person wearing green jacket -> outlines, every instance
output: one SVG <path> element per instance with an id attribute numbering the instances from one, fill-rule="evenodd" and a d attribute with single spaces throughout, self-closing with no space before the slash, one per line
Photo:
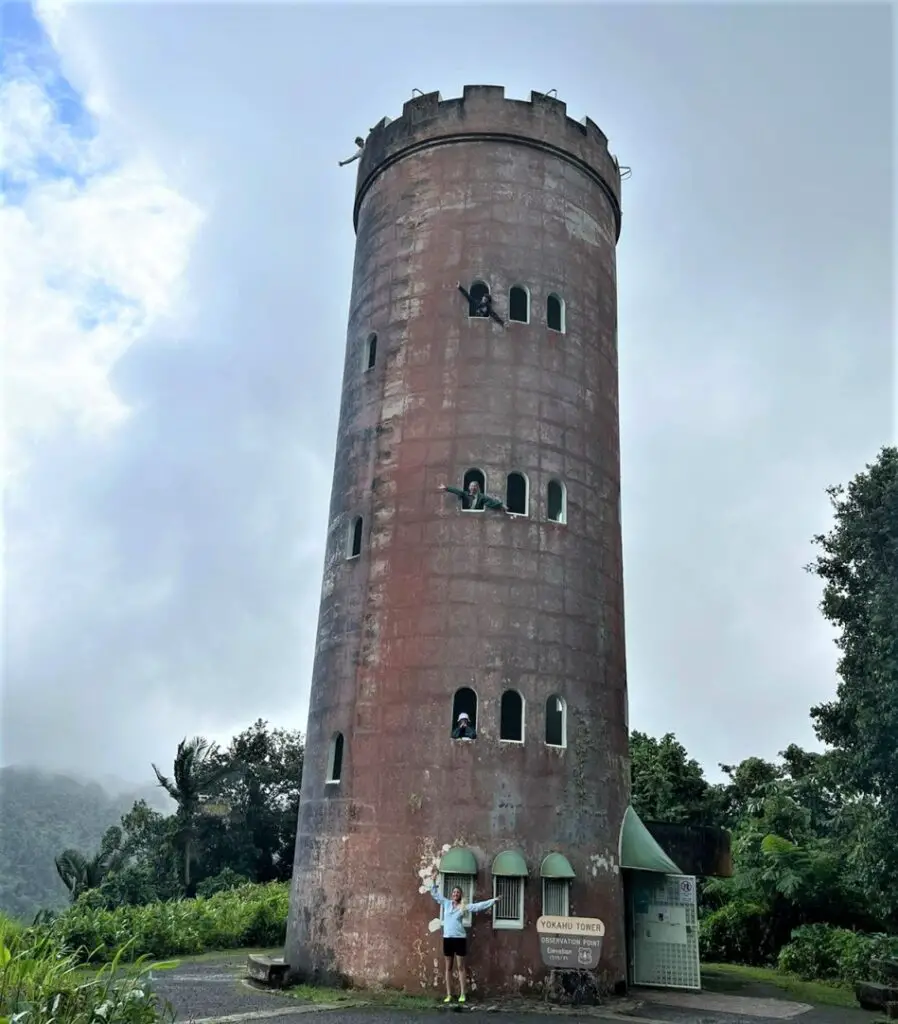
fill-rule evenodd
<path id="1" fill-rule="evenodd" d="M 506 514 L 511 515 L 506 506 L 503 502 L 482 492 L 477 481 L 471 481 L 466 491 L 453 486 L 441 485 L 440 490 L 453 495 L 462 501 L 462 509 L 480 511 L 487 509 L 501 511 Z"/>

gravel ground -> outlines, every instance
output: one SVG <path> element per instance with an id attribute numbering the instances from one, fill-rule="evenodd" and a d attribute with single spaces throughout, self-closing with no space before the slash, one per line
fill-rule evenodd
<path id="1" fill-rule="evenodd" d="M 313 1018 L 321 1024 L 421 1024 L 448 1018 L 447 1024 L 463 1016 L 473 1024 L 533 1024 L 546 1020 L 546 1014 L 522 1012 L 486 1012 L 477 1008 L 476 1002 L 463 1009 L 456 1005 L 446 1009 L 436 1002 L 433 1009 L 357 1008 L 326 1009 L 273 993 L 253 990 L 244 984 L 245 959 L 244 955 L 208 962 L 185 963 L 174 971 L 158 972 L 154 978 L 154 988 L 174 1009 L 179 1024 L 244 1015 L 258 1015 L 259 1024 L 311 1024 Z M 663 1021 L 669 1024 L 766 1024 L 766 1019 L 755 1016 L 671 1007 L 646 1001 L 626 1015 L 635 1023 L 647 1020 Z M 878 1016 L 858 1009 L 820 1007 L 787 1021 L 775 1021 L 770 1024 L 872 1024 Z M 556 1022 L 596 1022 L 595 1012 L 582 1014 L 547 1015 Z"/>

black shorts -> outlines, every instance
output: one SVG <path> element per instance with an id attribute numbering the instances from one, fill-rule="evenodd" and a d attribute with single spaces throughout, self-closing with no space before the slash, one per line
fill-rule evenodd
<path id="1" fill-rule="evenodd" d="M 463 958 L 466 956 L 467 942 L 467 938 L 449 938 L 443 937 L 443 953 L 446 958 L 457 957 Z"/>

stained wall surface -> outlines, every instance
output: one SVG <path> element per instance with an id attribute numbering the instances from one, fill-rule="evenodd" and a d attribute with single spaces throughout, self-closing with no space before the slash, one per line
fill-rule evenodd
<path id="1" fill-rule="evenodd" d="M 544 975 L 534 923 L 543 911 L 540 863 L 549 852 L 563 852 L 574 868 L 570 913 L 603 918 L 607 937 L 600 971 L 609 984 L 625 979 L 623 897 L 617 857 L 619 830 L 628 799 L 627 716 L 621 540 L 615 244 L 620 226 L 619 171 L 597 126 L 568 119 L 564 104 L 534 93 L 529 103 L 506 100 L 501 89 L 468 86 L 462 99 L 442 102 L 435 93 L 407 104 L 401 118 L 374 129 L 359 167 L 356 211 L 357 238 L 341 407 L 286 949 L 287 960 L 302 977 L 428 989 L 442 981 L 442 964 L 435 906 L 423 888 L 446 846 L 463 845 L 478 858 L 477 898 L 492 896 L 491 863 L 505 849 L 521 850 L 527 865 L 524 929 L 495 930 L 489 912 L 474 916 L 468 964 L 475 988 L 493 992 L 536 985 Z M 529 516 L 510 518 L 494 512 L 465 513 L 438 486 L 460 483 L 472 466 L 484 472 L 487 491 L 504 499 L 507 473 L 521 472 L 529 483 Z M 530 323 L 500 323 L 472 317 L 456 283 L 468 288 L 476 278 L 488 282 L 499 317 L 506 320 L 511 286 L 529 289 Z M 452 741 L 453 693 L 465 685 L 477 692 L 477 740 Z M 511 688 L 525 699 L 524 742 L 499 740 L 500 696 Z M 567 703 L 566 746 L 545 744 L 545 702 L 556 694 Z M 556 479 L 566 492 L 566 522 L 547 521 L 547 488 Z M 564 333 L 547 329 L 546 306 L 550 293 L 564 300 Z M 335 734 L 345 741 L 340 781 L 327 781 Z M 355 518 L 362 517 L 361 554 L 348 559 Z M 375 364 L 367 370 L 370 335 L 377 333 Z"/>

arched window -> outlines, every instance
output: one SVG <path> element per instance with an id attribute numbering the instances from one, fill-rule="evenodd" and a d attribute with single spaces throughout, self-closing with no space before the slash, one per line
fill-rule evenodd
<path id="1" fill-rule="evenodd" d="M 489 317 L 489 308 L 490 290 L 487 284 L 479 280 L 475 280 L 472 284 L 469 293 L 469 317 Z"/>
<path id="2" fill-rule="evenodd" d="M 367 342 L 366 357 L 366 364 L 365 369 L 370 370 L 374 368 L 376 362 L 377 348 L 377 333 L 372 333 L 369 337 Z"/>
<path id="3" fill-rule="evenodd" d="M 347 557 L 351 559 L 360 556 L 362 544 L 363 524 L 363 517 L 356 517 L 353 521 L 350 527 L 348 541 L 348 552 Z"/>
<path id="4" fill-rule="evenodd" d="M 508 690 L 503 693 L 500 705 L 500 740 L 522 743 L 524 738 L 524 702 L 520 694 L 514 690 Z"/>
<path id="5" fill-rule="evenodd" d="M 530 298 L 528 289 L 524 286 L 516 285 L 510 289 L 509 298 L 509 321 L 527 324 L 530 319 Z"/>
<path id="6" fill-rule="evenodd" d="M 545 715 L 545 742 L 547 746 L 566 747 L 566 703 L 562 697 L 554 694 L 546 700 Z"/>
<path id="7" fill-rule="evenodd" d="M 522 929 L 524 925 L 524 890 L 528 872 L 523 854 L 517 850 L 505 850 L 495 858 L 492 866 L 493 884 L 493 894 L 497 901 L 493 908 L 493 929 Z"/>
<path id="8" fill-rule="evenodd" d="M 547 855 L 543 860 L 540 871 L 543 887 L 542 912 L 544 916 L 567 917 L 570 912 L 570 894 L 572 883 L 576 876 L 574 870 L 565 856 L 556 851 Z"/>
<path id="9" fill-rule="evenodd" d="M 455 730 L 460 715 L 467 714 L 471 726 L 476 732 L 477 724 L 477 695 L 471 687 L 461 687 L 455 693 L 453 701 L 451 730 Z"/>
<path id="10" fill-rule="evenodd" d="M 550 521 L 562 524 L 566 523 L 566 492 L 563 484 L 557 480 L 550 480 L 548 484 L 547 493 L 547 514 Z"/>
<path id="11" fill-rule="evenodd" d="M 547 297 L 546 316 L 547 328 L 561 333 L 565 333 L 565 307 L 563 299 L 556 294 L 552 293 Z"/>
<path id="12" fill-rule="evenodd" d="M 516 515 L 527 516 L 529 512 L 529 487 L 527 479 L 522 473 L 514 472 L 508 474 L 506 488 L 506 505 L 510 513 Z"/>
<path id="13" fill-rule="evenodd" d="M 344 738 L 342 734 L 338 732 L 332 738 L 329 755 L 327 781 L 330 784 L 334 784 L 339 783 L 341 779 L 344 749 Z"/>
<path id="14" fill-rule="evenodd" d="M 463 479 L 463 488 L 466 494 L 471 483 L 477 483 L 481 494 L 486 494 L 485 474 L 479 469 L 474 467 L 468 469 L 465 473 Z M 483 511 L 483 509 L 465 509 L 465 511 Z"/>

